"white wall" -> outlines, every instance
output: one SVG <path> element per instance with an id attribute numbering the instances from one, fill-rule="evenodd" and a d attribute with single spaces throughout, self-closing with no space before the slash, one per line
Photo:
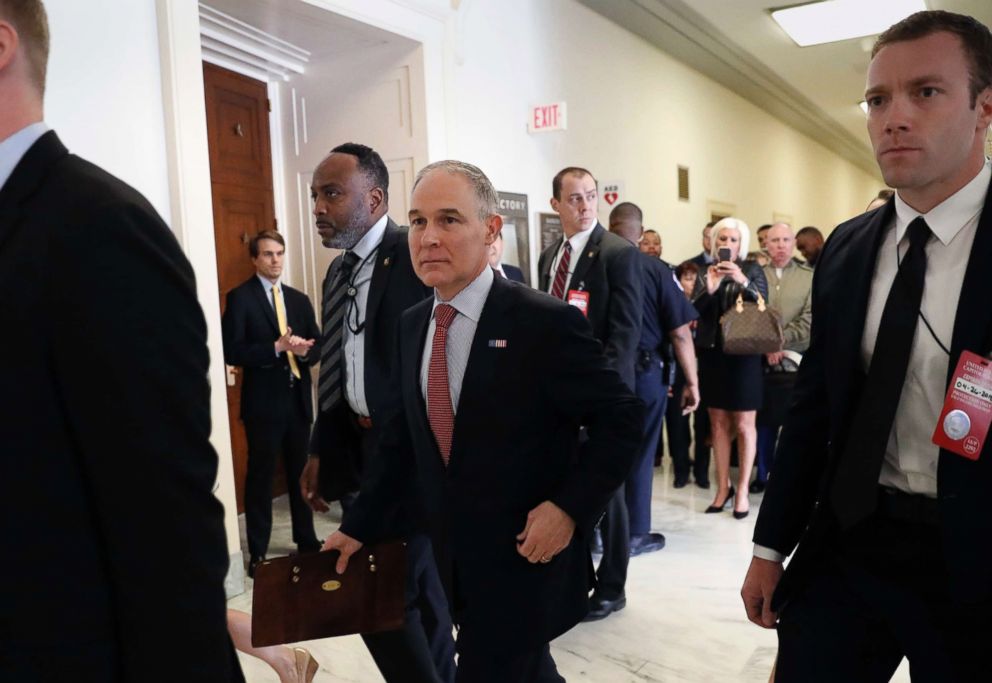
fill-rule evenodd
<path id="1" fill-rule="evenodd" d="M 46 4 L 50 22 L 51 48 L 47 84 L 45 115 L 47 123 L 56 130 L 69 150 L 95 163 L 138 189 L 169 223 L 170 209 L 159 51 L 155 0 L 49 0 Z"/>
<path id="2" fill-rule="evenodd" d="M 661 229 L 667 258 L 678 261 L 699 251 L 699 233 L 709 216 L 709 200 L 736 205 L 736 214 L 753 226 L 771 221 L 774 212 L 792 216 L 797 227 L 813 223 L 825 230 L 860 211 L 881 186 L 881 182 L 727 90 L 573 0 L 477 0 L 462 5 L 461 31 L 450 38 L 463 54 L 463 64 L 452 67 L 448 140 L 451 155 L 479 165 L 501 190 L 528 193 L 534 227 L 537 211 L 548 211 L 552 175 L 567 164 L 587 167 L 601 180 L 623 180 L 628 199 L 642 206 L 646 225 Z M 567 100 L 568 131 L 530 135 L 525 128 L 530 105 Z M 690 167 L 690 202 L 677 201 L 677 168 L 679 164 Z M 601 220 L 609 215 L 601 199 Z"/>

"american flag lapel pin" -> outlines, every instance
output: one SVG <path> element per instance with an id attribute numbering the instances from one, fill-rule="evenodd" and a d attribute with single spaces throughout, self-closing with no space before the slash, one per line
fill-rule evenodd
<path id="1" fill-rule="evenodd" d="M 383 264 L 384 268 L 389 266 L 391 262 L 391 258 L 386 256 L 383 260 Z"/>
<path id="2" fill-rule="evenodd" d="M 503 349 L 507 348 L 507 339 L 489 339 L 488 344 L 489 348 L 494 348 Z"/>

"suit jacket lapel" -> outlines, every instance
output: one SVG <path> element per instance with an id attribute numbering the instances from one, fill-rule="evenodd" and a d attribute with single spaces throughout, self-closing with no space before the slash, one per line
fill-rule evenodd
<path id="1" fill-rule="evenodd" d="M 269 301 L 267 294 L 263 285 L 256 275 L 253 279 L 253 285 L 252 290 L 258 304 L 261 308 L 275 331 L 281 334 L 273 305 Z M 283 300 L 285 304 L 287 298 L 283 292 Z"/>
<path id="2" fill-rule="evenodd" d="M 582 254 L 575 255 L 578 259 L 569 284 L 569 289 L 587 289 L 584 282 L 584 279 L 594 261 L 598 255 L 603 234 L 605 233 L 605 229 L 601 224 L 597 223 Z"/>
<path id="3" fill-rule="evenodd" d="M 497 276 L 484 305 L 476 329 L 465 371 L 456 413 L 449 468 L 459 466 L 461 447 L 468 435 L 484 433 L 485 424 L 492 418 L 488 408 L 491 404 L 490 391 L 500 355 L 505 354 L 507 350 L 489 347 L 490 340 L 507 340 L 508 335 L 506 309 L 509 304 L 506 294 L 511 286 L 506 280 Z"/>
<path id="4" fill-rule="evenodd" d="M 376 320 L 376 315 L 388 284 L 389 275 L 392 270 L 391 266 L 395 261 L 395 252 L 397 248 L 400 236 L 398 227 L 392 220 L 388 219 L 385 231 L 377 253 L 370 284 L 369 297 L 365 317 L 366 322 Z M 366 335 L 366 345 L 370 336 Z"/>
<path id="5" fill-rule="evenodd" d="M 421 304 L 424 310 L 422 314 L 404 318 L 402 331 L 401 362 L 403 370 L 402 382 L 406 383 L 416 397 L 416 404 L 419 408 L 414 415 L 410 415 L 408 410 L 408 419 L 413 427 L 413 420 L 418 428 L 425 431 L 431 438 L 431 444 L 437 449 L 427 418 L 427 405 L 421 390 L 420 373 L 425 344 L 429 342 L 426 337 L 433 308 L 432 302 Z M 437 456 L 440 463 L 440 455 L 439 450 Z"/>
<path id="6" fill-rule="evenodd" d="M 950 382 L 961 352 L 966 349 L 979 354 L 984 354 L 990 351 L 988 347 L 992 333 L 992 304 L 989 300 L 988 265 L 992 260 L 992 186 L 990 186 L 979 222 L 965 274 L 957 308 L 951 343 L 951 354 L 946 382 Z"/>
<path id="7" fill-rule="evenodd" d="M 841 353 L 838 360 L 839 365 L 832 377 L 840 383 L 847 383 L 854 378 L 863 376 L 861 365 L 861 345 L 875 267 L 882 239 L 894 216 L 894 203 L 890 201 L 883 209 L 876 212 L 866 225 L 854 232 L 847 247 L 849 255 L 842 272 L 838 270 L 834 273 L 835 277 L 849 279 L 849 286 L 837 286 L 836 291 L 851 291 L 854 295 L 853 301 L 834 301 L 833 305 L 837 307 L 831 324 L 834 332 L 846 335 L 840 342 Z M 839 395 L 850 396 L 850 386 L 841 384 Z M 856 401 L 852 401 L 850 407 L 852 411 L 856 406 Z"/>
<path id="8" fill-rule="evenodd" d="M 48 131 L 31 146 L 15 168 L 0 192 L 0 251 L 6 241 L 13 233 L 19 221 L 22 203 L 41 186 L 45 177 L 55 163 L 68 155 L 68 151 L 60 141 L 54 131 Z"/>

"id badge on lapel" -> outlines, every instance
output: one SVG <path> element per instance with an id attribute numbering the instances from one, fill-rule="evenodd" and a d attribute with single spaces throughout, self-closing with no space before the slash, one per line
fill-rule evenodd
<path id="1" fill-rule="evenodd" d="M 964 351 L 954 372 L 932 440 L 937 446 L 972 460 L 978 460 L 992 422 L 992 361 L 969 351 Z"/>
<path id="2" fill-rule="evenodd" d="M 569 305 L 573 306 L 580 310 L 588 318 L 588 309 L 590 297 L 590 293 L 586 291 L 570 289 L 567 294 L 566 301 Z"/>

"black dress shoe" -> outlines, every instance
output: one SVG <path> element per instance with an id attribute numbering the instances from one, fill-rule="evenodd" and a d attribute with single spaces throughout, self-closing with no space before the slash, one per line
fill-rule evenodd
<path id="1" fill-rule="evenodd" d="M 631 536 L 630 545 L 630 555 L 631 557 L 647 553 L 658 551 L 665 547 L 666 540 L 663 534 L 659 533 L 650 533 L 646 534 L 639 534 Z"/>
<path id="2" fill-rule="evenodd" d="M 248 565 L 247 572 L 249 578 L 254 578 L 255 572 L 256 567 L 261 563 L 265 561 L 265 556 L 258 557 L 253 555 L 250 560 Z"/>
<path id="3" fill-rule="evenodd" d="M 756 480 L 750 484 L 749 489 L 749 493 L 762 493 L 766 488 L 766 483 L 760 480 Z"/>
<path id="4" fill-rule="evenodd" d="M 696 485 L 698 488 L 707 490 L 710 489 L 710 482 L 707 480 L 700 480 L 696 479 Z"/>
<path id="5" fill-rule="evenodd" d="M 735 490 L 733 486 L 731 486 L 726 497 L 720 505 L 711 505 L 706 508 L 705 513 L 709 514 L 722 512 L 726 505 L 734 499 Z"/>
<path id="6" fill-rule="evenodd" d="M 611 614 L 624 608 L 626 604 L 626 599 L 624 595 L 614 599 L 609 599 L 598 596 L 594 594 L 589 601 L 590 610 L 583 620 L 585 622 L 600 620 L 605 618 Z"/>
<path id="7" fill-rule="evenodd" d="M 678 489 L 682 488 L 686 486 L 688 482 L 688 475 L 677 475 L 674 480 L 674 488 Z"/>

